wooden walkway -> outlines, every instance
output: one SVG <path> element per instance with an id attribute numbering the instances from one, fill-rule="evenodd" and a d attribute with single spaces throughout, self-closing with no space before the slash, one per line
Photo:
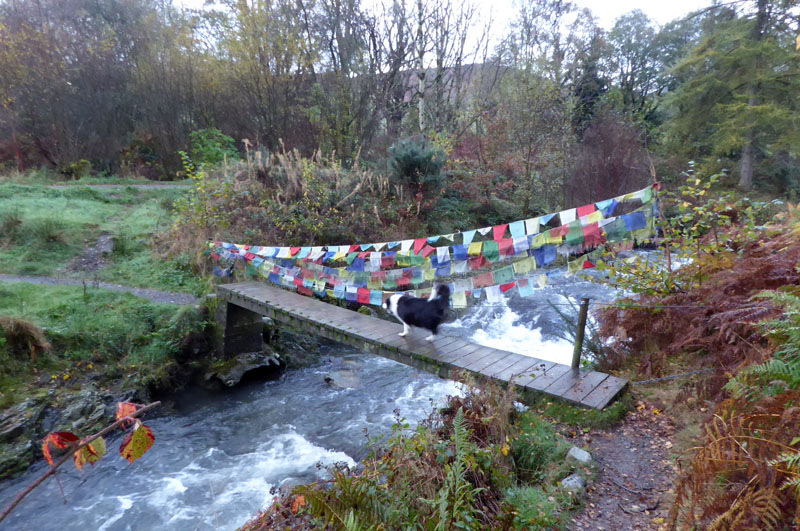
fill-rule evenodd
<path id="1" fill-rule="evenodd" d="M 603 409 L 628 385 L 626 380 L 591 370 L 574 370 L 567 366 L 468 342 L 458 337 L 440 334 L 433 342 L 424 341 L 427 331 L 412 329 L 408 337 L 398 337 L 402 324 L 368 316 L 259 282 L 246 282 L 217 286 L 217 297 L 223 302 L 246 309 L 297 329 L 321 336 L 448 378 L 460 371 L 471 373 L 480 378 L 508 382 L 512 377 L 524 402 L 539 392 L 590 408 Z"/>

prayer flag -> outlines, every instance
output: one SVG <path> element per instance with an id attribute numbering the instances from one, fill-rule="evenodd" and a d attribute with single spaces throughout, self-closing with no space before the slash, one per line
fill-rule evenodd
<path id="1" fill-rule="evenodd" d="M 522 279 L 517 282 L 518 290 L 520 297 L 529 297 L 534 294 L 534 290 L 530 280 L 531 279 L 527 279 Z"/>
<path id="2" fill-rule="evenodd" d="M 487 301 L 491 304 L 498 304 L 502 302 L 503 298 L 501 293 L 500 286 L 490 286 L 485 288 L 486 293 L 487 297 Z"/>
<path id="3" fill-rule="evenodd" d="M 453 308 L 467 308 L 466 292 L 455 292 L 451 295 L 451 299 Z"/>
<path id="4" fill-rule="evenodd" d="M 515 254 L 515 249 L 513 245 L 513 240 L 509 238 L 505 238 L 498 241 L 498 248 L 500 256 L 509 256 Z"/>
<path id="5" fill-rule="evenodd" d="M 475 242 L 470 244 L 468 249 L 468 253 L 470 257 L 480 256 L 481 254 L 481 249 L 483 245 L 483 242 Z"/>
<path id="6" fill-rule="evenodd" d="M 509 224 L 508 225 L 509 230 L 512 238 L 520 238 L 526 236 L 525 221 L 516 221 Z"/>
<path id="7" fill-rule="evenodd" d="M 506 293 L 517 285 L 517 281 L 512 281 L 514 282 L 507 283 L 500 286 L 502 293 Z"/>
<path id="8" fill-rule="evenodd" d="M 483 256 L 489 261 L 493 263 L 499 261 L 500 258 L 498 242 L 496 241 L 487 241 L 483 243 Z M 472 250 L 470 247 L 470 255 Z"/>
<path id="9" fill-rule="evenodd" d="M 462 233 L 463 241 L 464 242 L 462 242 L 464 246 L 469 246 L 472 242 L 474 238 L 476 231 L 474 230 L 468 230 L 470 231 L 465 231 Z"/>
<path id="10" fill-rule="evenodd" d="M 577 208 L 576 213 L 578 218 L 588 215 L 594 212 L 595 212 L 596 208 L 594 204 L 590 204 L 580 207 Z"/>
<path id="11" fill-rule="evenodd" d="M 576 219 L 576 209 L 572 208 L 559 212 L 559 214 L 561 225 L 566 225 L 570 223 Z"/>
<path id="12" fill-rule="evenodd" d="M 498 225 L 493 227 L 493 238 L 496 242 L 500 240 L 504 237 L 507 227 L 508 229 L 508 224 Z"/>
<path id="13" fill-rule="evenodd" d="M 474 288 L 481 288 L 492 285 L 494 281 L 493 282 L 493 277 L 491 272 L 487 272 L 473 277 L 473 284 Z"/>
<path id="14" fill-rule="evenodd" d="M 450 261 L 449 247 L 440 247 L 436 249 L 437 260 L 439 264 L 443 264 Z"/>
<path id="15" fill-rule="evenodd" d="M 500 268 L 493 272 L 493 282 L 496 284 L 504 284 L 509 282 L 514 279 L 514 268 L 511 266 L 505 266 L 507 267 Z"/>

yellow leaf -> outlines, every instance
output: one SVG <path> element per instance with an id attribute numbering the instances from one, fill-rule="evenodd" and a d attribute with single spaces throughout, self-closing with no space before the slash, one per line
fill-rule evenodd
<path id="1" fill-rule="evenodd" d="M 501 452 L 503 456 L 507 456 L 510 450 L 510 448 L 508 444 L 503 444 L 503 446 L 501 448 Z"/>

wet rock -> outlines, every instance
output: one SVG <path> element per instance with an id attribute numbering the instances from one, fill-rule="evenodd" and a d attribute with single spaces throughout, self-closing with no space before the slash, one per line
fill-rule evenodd
<path id="1" fill-rule="evenodd" d="M 561 480 L 561 485 L 567 490 L 574 493 L 578 494 L 582 494 L 585 490 L 585 483 L 582 477 L 578 474 L 573 474 Z"/>
<path id="2" fill-rule="evenodd" d="M 0 442 L 5 443 L 9 443 L 23 436 L 34 437 L 38 434 L 37 426 L 41 420 L 45 409 L 45 401 L 41 398 L 30 398 L 17 405 L 6 410 L 0 415 Z"/>
<path id="3" fill-rule="evenodd" d="M 67 399 L 67 403 L 61 412 L 59 422 L 60 428 L 79 433 L 92 433 L 98 431 L 108 423 L 111 419 L 107 417 L 105 401 L 96 390 L 89 388 L 81 391 Z"/>
<path id="4" fill-rule="evenodd" d="M 335 370 L 324 377 L 325 381 L 330 385 L 341 388 L 357 388 L 360 384 L 360 379 L 354 371 L 348 370 Z"/>
<path id="5" fill-rule="evenodd" d="M 572 447 L 569 451 L 567 455 L 567 459 L 573 459 L 578 462 L 584 465 L 589 465 L 592 461 L 592 457 L 590 453 L 580 448 L 576 447 Z"/>
<path id="6" fill-rule="evenodd" d="M 282 370 L 283 366 L 277 353 L 270 349 L 266 349 L 262 352 L 245 353 L 234 357 L 226 361 L 218 367 L 206 374 L 205 380 L 210 383 L 215 379 L 221 381 L 226 387 L 233 387 L 240 383 L 246 374 L 257 371 L 261 374 L 273 373 L 277 374 Z"/>
<path id="7" fill-rule="evenodd" d="M 36 458 L 34 443 L 28 439 L 11 444 L 5 443 L 0 444 L 0 479 L 10 478 L 25 471 L 28 467 Z"/>

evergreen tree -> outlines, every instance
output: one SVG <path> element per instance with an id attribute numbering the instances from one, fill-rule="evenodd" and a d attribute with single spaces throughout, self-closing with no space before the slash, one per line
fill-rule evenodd
<path id="1" fill-rule="evenodd" d="M 709 165 L 716 165 L 719 159 L 739 161 L 739 187 L 744 190 L 752 189 L 754 174 L 769 178 L 796 181 L 800 170 L 797 163 L 800 132 L 797 121 L 800 57 L 794 47 L 798 21 L 791 14 L 798 0 L 776 1 L 756 0 L 752 2 L 740 2 L 733 8 L 716 7 L 708 12 L 703 34 L 698 44 L 676 68 L 676 74 L 685 81 L 674 92 L 671 99 L 674 115 L 668 126 L 667 139 L 677 152 L 692 158 L 698 157 Z"/>

